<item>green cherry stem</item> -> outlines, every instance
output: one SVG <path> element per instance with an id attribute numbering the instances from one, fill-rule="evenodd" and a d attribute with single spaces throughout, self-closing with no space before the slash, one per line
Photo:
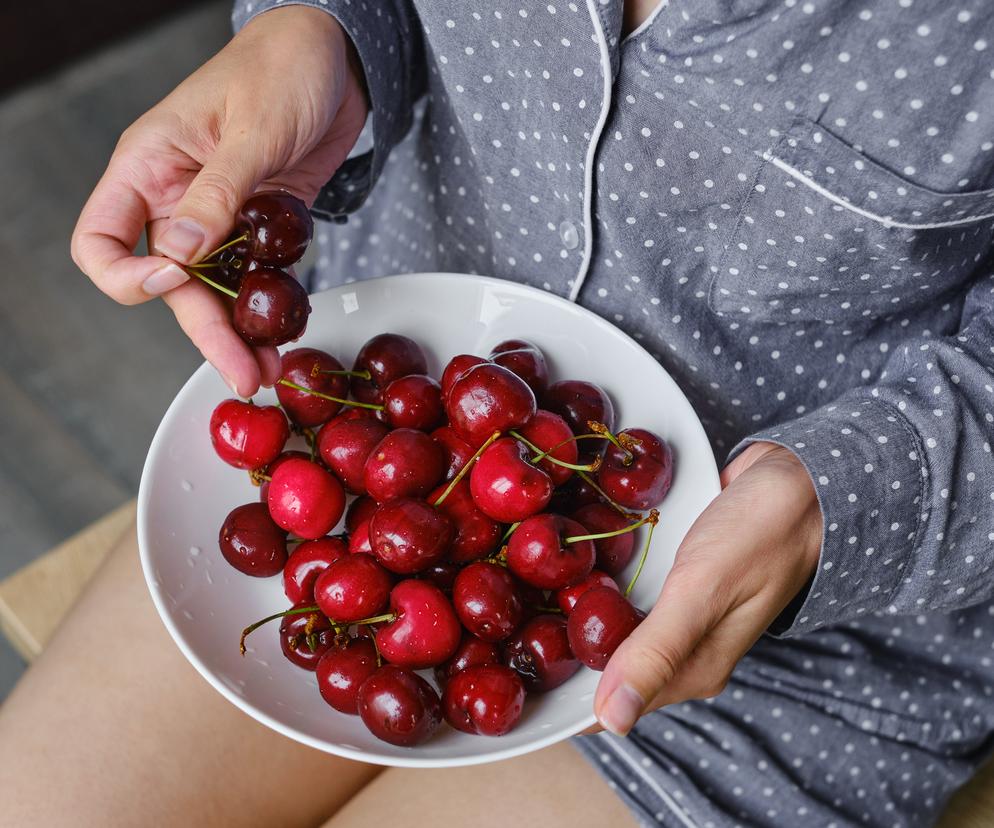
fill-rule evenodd
<path id="1" fill-rule="evenodd" d="M 384 411 L 384 406 L 376 404 L 371 404 L 348 400 L 323 393 L 298 384 L 284 378 L 279 378 L 276 383 L 316 397 L 344 405 L 369 409 L 377 411 Z"/>
<path id="2" fill-rule="evenodd" d="M 655 524 L 658 520 L 658 511 L 652 510 L 648 515 L 626 527 L 608 532 L 597 533 L 566 537 L 563 543 L 568 544 L 589 540 L 596 540 L 614 537 L 634 531 L 647 523 Z"/>
<path id="3" fill-rule="evenodd" d="M 599 457 L 593 462 L 589 464 L 575 464 L 560 460 L 547 452 L 543 452 L 543 450 L 516 431 L 512 430 L 508 433 L 534 452 L 555 465 L 559 466 L 580 472 L 595 472 L 600 467 L 601 461 Z M 538 462 L 534 457 L 532 463 Z"/>
<path id="4" fill-rule="evenodd" d="M 609 497 L 590 475 L 582 471 L 577 471 L 578 476 L 592 488 L 613 508 L 624 516 L 633 518 L 638 516 L 638 513 L 634 513 L 624 508 Z"/>
<path id="5" fill-rule="evenodd" d="M 456 486 L 465 476 L 472 465 L 484 451 L 488 447 L 497 439 L 501 436 L 501 432 L 495 431 L 477 450 L 469 459 L 458 472 L 446 488 L 436 500 L 431 504 L 436 507 L 440 506 Z"/>
<path id="6" fill-rule="evenodd" d="M 632 448 L 641 444 L 641 441 L 626 434 L 615 435 L 608 429 L 606 425 L 597 421 L 591 420 L 586 423 L 592 431 L 602 436 L 624 452 L 627 455 L 623 462 L 626 466 L 631 464 L 635 458 Z"/>
<path id="7" fill-rule="evenodd" d="M 226 250 L 242 242 L 247 241 L 251 236 L 247 233 L 243 233 L 242 235 L 225 243 L 210 253 L 203 257 L 202 262 L 208 262 Z"/>
<path id="8" fill-rule="evenodd" d="M 244 629 L 241 634 L 239 645 L 240 653 L 244 656 L 246 653 L 245 641 L 248 635 L 261 626 L 273 620 L 287 616 L 320 612 L 319 607 L 315 605 L 301 608 L 294 608 L 267 616 L 255 622 Z"/>
<path id="9" fill-rule="evenodd" d="M 356 371 L 344 370 L 330 370 L 320 369 L 319 363 L 315 363 L 310 372 L 312 377 L 323 375 L 330 375 L 356 377 L 367 381 L 371 380 L 371 373 L 367 370 Z"/>
<path id="10" fill-rule="evenodd" d="M 237 298 L 238 293 L 214 281 L 199 271 L 188 268 L 184 268 L 188 274 L 194 276 L 206 284 L 222 293 L 232 298 Z"/>
<path id="11" fill-rule="evenodd" d="M 587 439 L 597 439 L 606 440 L 607 438 L 600 434 L 593 433 L 589 434 L 577 435 L 564 440 L 538 455 L 532 458 L 533 463 L 537 462 L 558 450 L 569 443 Z"/>
<path id="12" fill-rule="evenodd" d="M 500 544 L 502 545 L 506 543 L 510 537 L 518 527 L 521 521 L 511 524 L 501 539 Z"/>
<path id="13" fill-rule="evenodd" d="M 631 580 L 623 593 L 625 597 L 628 597 L 632 591 L 641 573 L 647 557 L 651 542 L 653 532 L 658 522 L 658 511 L 654 509 L 650 513 L 649 518 L 650 528 L 648 532 L 645 544 L 636 569 Z"/>
<path id="14" fill-rule="evenodd" d="M 553 607 L 535 606 L 535 609 L 541 612 L 547 613 L 558 614 L 563 614 L 563 610 L 557 607 Z"/>

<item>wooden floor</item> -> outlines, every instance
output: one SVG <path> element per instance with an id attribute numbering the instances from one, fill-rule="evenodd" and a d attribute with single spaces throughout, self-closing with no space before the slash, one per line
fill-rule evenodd
<path id="1" fill-rule="evenodd" d="M 0 428 L 0 578 L 13 571 L 134 495 L 147 447 L 165 407 L 200 360 L 160 301 L 136 308 L 120 308 L 97 291 L 74 266 L 69 255 L 69 236 L 80 208 L 104 166 L 120 132 L 223 44 L 229 35 L 229 0 L 220 0 L 170 20 L 69 68 L 56 76 L 0 100 Z M 0 639 L 0 700 L 4 697 L 24 668 L 18 656 Z"/>

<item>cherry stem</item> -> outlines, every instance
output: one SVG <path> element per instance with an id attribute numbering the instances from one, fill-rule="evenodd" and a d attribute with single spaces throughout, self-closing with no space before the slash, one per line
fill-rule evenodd
<path id="1" fill-rule="evenodd" d="M 623 528 L 607 532 L 598 533 L 575 536 L 569 536 L 564 539 L 564 544 L 570 544 L 582 541 L 604 539 L 614 537 L 631 532 L 648 523 L 655 524 L 658 520 L 658 511 L 652 510 L 648 515 L 628 526 Z"/>
<path id="2" fill-rule="evenodd" d="M 208 262 L 215 257 L 224 251 L 242 242 L 247 241 L 251 236 L 247 233 L 243 233 L 242 235 L 225 243 L 210 253 L 203 257 L 202 262 Z"/>
<path id="3" fill-rule="evenodd" d="M 369 409 L 379 411 L 384 410 L 384 406 L 376 404 L 371 404 L 348 400 L 325 394 L 298 384 L 284 378 L 279 378 L 276 383 L 319 398 L 349 406 Z"/>
<path id="4" fill-rule="evenodd" d="M 634 461 L 635 457 L 632 451 L 634 447 L 641 445 L 641 441 L 627 434 L 614 435 L 605 424 L 593 420 L 589 420 L 587 424 L 591 431 L 600 435 L 607 439 L 627 455 L 623 462 L 624 465 L 629 465 Z"/>
<path id="5" fill-rule="evenodd" d="M 559 614 L 563 614 L 562 608 L 554 607 L 535 606 L 535 609 L 541 612 Z"/>
<path id="6" fill-rule="evenodd" d="M 487 448 L 497 439 L 501 436 L 501 432 L 495 431 L 477 450 L 469 459 L 452 479 L 441 495 L 431 504 L 436 507 L 440 506 L 456 486 L 465 476 L 468 472 L 471 466 L 483 452 Z"/>
<path id="7" fill-rule="evenodd" d="M 511 524 L 501 539 L 500 543 L 501 545 L 505 544 L 510 537 L 518 527 L 521 521 Z"/>
<path id="8" fill-rule="evenodd" d="M 528 448 L 540 456 L 537 458 L 532 458 L 532 463 L 536 462 L 540 459 L 545 459 L 549 462 L 555 465 L 577 471 L 592 472 L 597 471 L 602 463 L 598 456 L 592 464 L 575 464 L 560 460 L 556 458 L 533 443 L 516 431 L 512 430 L 508 433 L 522 443 Z"/>
<path id="9" fill-rule="evenodd" d="M 356 625 L 367 625 L 385 622 L 389 622 L 393 621 L 398 617 L 396 613 L 386 613 L 352 622 L 350 623 Z"/>
<path id="10" fill-rule="evenodd" d="M 261 486 L 262 481 L 271 482 L 272 478 L 271 476 L 265 474 L 263 470 L 255 469 L 248 472 L 251 483 L 255 486 Z"/>
<path id="11" fill-rule="evenodd" d="M 187 268 L 196 270 L 213 268 L 217 268 L 221 266 L 219 263 L 202 262 L 202 263 L 186 265 Z"/>
<path id="12" fill-rule="evenodd" d="M 623 515 L 630 518 L 639 517 L 638 513 L 634 513 L 627 510 L 614 501 L 595 481 L 590 475 L 582 471 L 577 471 L 578 476 L 599 494 L 610 506 Z"/>
<path id="13" fill-rule="evenodd" d="M 282 618 L 286 616 L 320 612 L 319 607 L 315 605 L 301 608 L 295 608 L 270 615 L 255 622 L 244 629 L 241 634 L 239 645 L 240 653 L 244 656 L 246 653 L 245 641 L 248 635 L 261 626 L 269 622 L 278 618 Z"/>
<path id="14" fill-rule="evenodd" d="M 206 284 L 223 293 L 232 298 L 237 298 L 238 294 L 234 291 L 214 281 L 198 271 L 185 268 L 186 272 L 190 275 L 194 276 Z"/>
<path id="15" fill-rule="evenodd" d="M 576 435 L 562 441 L 536 457 L 531 459 L 533 463 L 544 458 L 571 442 L 588 439 L 599 439 L 606 440 L 607 438 L 600 434 L 592 433 L 590 434 Z"/>
<path id="16" fill-rule="evenodd" d="M 650 527 L 648 532 L 645 544 L 636 569 L 631 580 L 623 593 L 626 598 L 630 595 L 641 573 L 647 557 L 651 542 L 653 532 L 658 522 L 658 511 L 654 509 L 650 511 L 649 519 Z"/>
<path id="17" fill-rule="evenodd" d="M 312 378 L 321 375 L 330 375 L 356 377 L 369 381 L 371 378 L 371 373 L 367 370 L 358 371 L 342 370 L 330 370 L 320 369 L 319 363 L 314 363 L 310 373 Z"/>

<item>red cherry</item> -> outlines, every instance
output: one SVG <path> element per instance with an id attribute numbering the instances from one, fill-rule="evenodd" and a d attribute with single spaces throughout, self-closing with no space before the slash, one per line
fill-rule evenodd
<path id="1" fill-rule="evenodd" d="M 414 574 L 442 561 L 445 557 L 455 531 L 452 523 L 444 513 L 424 501 L 411 498 L 396 498 L 385 502 L 374 512 L 369 525 L 369 537 L 373 553 L 385 568 L 399 574 Z"/>
<path id="2" fill-rule="evenodd" d="M 387 425 L 372 419 L 360 418 L 337 422 L 331 422 L 319 431 L 317 437 L 317 449 L 322 459 L 335 474 L 350 493 L 359 494 L 365 493 L 364 471 L 366 462 L 373 450 L 390 431 Z"/>
<path id="3" fill-rule="evenodd" d="M 392 381 L 383 391 L 383 403 L 387 420 L 393 428 L 409 428 L 427 431 L 435 427 L 444 415 L 440 384 L 427 375 L 412 374 Z"/>
<path id="4" fill-rule="evenodd" d="M 543 451 L 547 451 L 553 447 L 558 446 L 550 455 L 559 460 L 573 464 L 577 463 L 578 453 L 577 443 L 571 439 L 573 435 L 565 420 L 557 414 L 540 409 L 530 421 L 519 430 L 522 436 Z M 566 482 L 573 474 L 572 470 L 556 464 L 547 459 L 542 459 L 538 466 L 547 473 L 556 488 Z"/>
<path id="5" fill-rule="evenodd" d="M 349 554 L 367 554 L 373 557 L 373 551 L 369 536 L 369 521 L 367 520 L 357 526 L 356 529 L 349 533 L 348 544 Z"/>
<path id="6" fill-rule="evenodd" d="M 357 355 L 353 371 L 368 371 L 371 379 L 353 378 L 352 385 L 352 392 L 355 399 L 361 402 L 372 404 L 382 403 L 383 391 L 392 381 L 411 374 L 426 374 L 427 364 L 424 353 L 418 344 L 409 338 L 398 334 L 384 333 L 373 337 L 364 344 Z"/>
<path id="7" fill-rule="evenodd" d="M 279 466 L 287 460 L 295 457 L 301 459 L 310 460 L 310 455 L 306 452 L 295 450 L 289 450 L 283 452 L 264 469 L 264 475 L 271 479 L 272 475 Z M 264 479 L 259 479 L 259 501 L 266 504 L 268 500 L 269 481 Z"/>
<path id="8" fill-rule="evenodd" d="M 332 707 L 340 712 L 354 715 L 358 714 L 358 698 L 359 688 L 377 669 L 376 651 L 372 641 L 367 638 L 352 638 L 343 646 L 337 643 L 325 652 L 317 663 L 316 674 L 319 692 L 324 700 Z"/>
<path id="9" fill-rule="evenodd" d="M 375 419 L 376 412 L 372 410 L 360 407 L 352 406 L 347 406 L 340 413 L 326 423 L 324 427 L 329 429 L 341 423 L 359 419 Z"/>
<path id="10" fill-rule="evenodd" d="M 319 350 L 310 348 L 298 348 L 285 352 L 281 357 L 281 377 L 303 387 L 332 397 L 347 398 L 349 385 L 347 376 L 320 372 L 343 371 L 343 366 L 335 357 Z M 340 411 L 343 404 L 329 400 L 277 383 L 275 389 L 279 401 L 290 418 L 298 425 L 305 428 L 312 428 L 328 421 Z"/>
<path id="11" fill-rule="evenodd" d="M 390 611 L 398 617 L 377 630 L 375 638 L 378 649 L 386 660 L 398 666 L 419 669 L 436 666 L 451 658 L 459 643 L 461 636 L 460 624 L 451 603 L 441 591 L 431 583 L 422 580 L 408 579 L 396 584 L 390 594 Z"/>
<path id="12" fill-rule="evenodd" d="M 553 491 L 552 481 L 545 472 L 529 463 L 529 450 L 513 437 L 500 438 L 484 450 L 475 463 L 470 473 L 470 484 L 472 496 L 478 508 L 491 518 L 506 523 L 518 522 L 541 511 L 549 504 Z"/>
<path id="13" fill-rule="evenodd" d="M 453 587 L 452 601 L 460 621 L 468 631 L 485 641 L 495 642 L 507 638 L 522 621 L 524 613 L 521 594 L 513 577 L 505 568 L 490 562 L 478 561 L 468 565 L 458 574 Z"/>
<path id="14" fill-rule="evenodd" d="M 444 594 L 451 595 L 453 584 L 460 570 L 459 566 L 453 563 L 443 561 L 442 563 L 436 564 L 425 569 L 420 575 L 420 577 L 430 582 L 440 589 Z"/>
<path id="15" fill-rule="evenodd" d="M 524 380 L 529 386 L 537 397 L 541 397 L 548 385 L 549 376 L 545 357 L 537 346 L 525 340 L 508 340 L 499 344 L 492 349 L 489 360 L 510 370 Z"/>
<path id="16" fill-rule="evenodd" d="M 337 479 L 317 463 L 292 457 L 277 468 L 270 482 L 268 501 L 270 513 L 277 524 L 300 537 L 307 539 L 316 539 L 328 534 L 341 518 L 345 507 L 345 493 Z"/>
<path id="17" fill-rule="evenodd" d="M 455 728 L 467 733 L 489 736 L 499 736 L 507 733 L 517 724 L 523 711 L 525 691 L 522 681 L 516 672 L 503 665 L 482 665 L 470 667 L 456 674 L 446 683 L 442 700 L 442 706 L 446 720 Z"/>
<path id="18" fill-rule="evenodd" d="M 474 453 L 474 449 L 449 426 L 442 426 L 431 432 L 431 437 L 442 447 L 447 468 L 444 477 L 445 482 L 453 479 L 461 468 L 467 463 Z"/>
<path id="19" fill-rule="evenodd" d="M 564 514 L 569 514 L 590 503 L 601 502 L 601 498 L 598 492 L 586 481 L 578 475 L 574 475 L 564 484 L 556 489 L 550 502 L 549 511 Z"/>
<path id="20" fill-rule="evenodd" d="M 447 397 L 450 390 L 458 377 L 470 368 L 476 365 L 482 364 L 488 361 L 478 356 L 467 354 L 461 354 L 452 358 L 446 366 L 442 374 L 441 385 L 443 400 Z"/>
<path id="21" fill-rule="evenodd" d="M 609 445 L 602 465 L 598 473 L 598 481 L 607 495 L 620 505 L 628 509 L 643 510 L 658 506 L 670 489 L 673 475 L 673 455 L 669 444 L 653 432 L 643 429 L 627 429 L 620 433 L 636 441 L 630 453 L 615 445 Z"/>
<path id="22" fill-rule="evenodd" d="M 234 399 L 227 399 L 218 404 L 212 414 L 209 427 L 212 444 L 219 457 L 232 466 L 242 469 L 261 469 L 273 462 L 281 452 L 290 435 L 289 426 L 283 412 L 274 406 L 260 406 Z"/>
<path id="23" fill-rule="evenodd" d="M 436 692 L 426 681 L 410 670 L 392 665 L 384 665 L 363 682 L 358 692 L 358 712 L 366 726 L 377 738 L 395 745 L 410 747 L 425 742 L 434 734 L 442 720 L 440 701 Z"/>
<path id="24" fill-rule="evenodd" d="M 367 496 L 361 496 L 354 499 L 347 509 L 345 521 L 346 531 L 350 533 L 354 532 L 361 524 L 369 521 L 378 506 L 374 500 Z"/>
<path id="25" fill-rule="evenodd" d="M 500 663 L 500 651 L 496 643 L 484 641 L 468 632 L 464 632 L 458 647 L 452 657 L 446 662 L 435 668 L 435 676 L 439 686 L 443 687 L 452 676 L 470 667 Z"/>
<path id="26" fill-rule="evenodd" d="M 567 630 L 570 647 L 579 660 L 592 669 L 602 671 L 615 651 L 646 616 L 618 591 L 605 587 L 595 587 L 580 596 L 567 620 Z"/>
<path id="27" fill-rule="evenodd" d="M 283 617 L 279 630 L 281 649 L 288 660 L 306 670 L 315 670 L 320 658 L 327 652 L 334 642 L 335 635 L 328 620 L 319 613 L 313 613 L 289 615 Z"/>
<path id="28" fill-rule="evenodd" d="M 579 670 L 580 663 L 570 648 L 567 633 L 567 622 L 562 617 L 553 615 L 538 615 L 527 622 L 504 643 L 504 655 L 506 663 L 519 674 L 529 692 L 546 692 L 561 685 Z"/>
<path id="29" fill-rule="evenodd" d="M 314 592 L 314 585 L 319 575 L 333 562 L 348 555 L 347 545 L 339 537 L 326 537 L 318 539 L 306 541 L 298 545 L 289 556 L 283 570 L 283 581 L 284 591 L 291 604 L 295 605 L 313 602 Z"/>
<path id="30" fill-rule="evenodd" d="M 268 577 L 281 572 L 287 560 L 286 532 L 273 521 L 265 504 L 259 503 L 250 503 L 234 508 L 226 518 L 219 532 L 219 545 L 221 553 L 227 562 L 242 573 L 258 577 Z"/>
<path id="31" fill-rule="evenodd" d="M 390 575 L 370 555 L 356 554 L 336 560 L 319 575 L 314 586 L 315 601 L 323 613 L 340 626 L 379 614 L 386 607 L 392 586 Z"/>
<path id="32" fill-rule="evenodd" d="M 596 567 L 612 577 L 622 572 L 634 555 L 635 547 L 635 533 L 628 533 L 611 537 L 594 540 L 596 555 Z M 605 503 L 591 503 L 576 510 L 570 517 L 584 526 L 590 535 L 619 530 L 630 524 L 630 519 Z"/>
<path id="33" fill-rule="evenodd" d="M 462 478 L 437 508 L 449 518 L 455 528 L 455 535 L 449 546 L 448 560 L 455 563 L 465 563 L 489 556 L 498 548 L 503 532 L 501 525 L 482 512 L 476 505 L 471 495 L 469 479 Z M 449 484 L 442 484 L 429 495 L 428 502 L 433 504 L 445 492 Z"/>
<path id="34" fill-rule="evenodd" d="M 573 585 L 556 590 L 553 597 L 565 616 L 569 616 L 579 597 L 588 590 L 598 587 L 607 587 L 620 592 L 618 585 L 610 576 L 603 572 L 593 569 L 584 579 Z"/>
<path id="35" fill-rule="evenodd" d="M 587 576 L 593 568 L 595 560 L 595 550 L 592 542 L 588 540 L 566 543 L 567 538 L 588 535 L 584 527 L 571 519 L 553 514 L 539 514 L 522 521 L 511 536 L 508 544 L 507 559 L 508 567 L 514 575 L 527 583 L 542 589 L 558 589 L 577 583 Z"/>
<path id="36" fill-rule="evenodd" d="M 304 332 L 311 309 L 306 291 L 293 277 L 283 271 L 268 267 L 261 267 L 247 273 L 234 303 L 232 318 L 232 324 L 238 334 L 248 343 L 255 346 L 275 346 L 284 344 L 300 337 Z"/>
<path id="37" fill-rule="evenodd" d="M 263 264 L 282 266 L 288 266 L 300 260 L 312 238 L 313 230 L 313 221 L 304 202 L 290 193 L 282 190 L 269 190 L 256 193 L 244 202 L 235 223 L 235 233 L 248 233 L 250 238 L 240 245 L 251 259 Z"/>
<path id="38" fill-rule="evenodd" d="M 533 417 L 537 409 L 534 393 L 522 379 L 507 369 L 491 363 L 483 363 L 475 366 L 461 374 L 453 384 L 445 400 L 445 406 L 450 425 L 474 447 L 480 446 L 495 432 L 503 433 L 523 426 Z"/>
<path id="39" fill-rule="evenodd" d="M 603 424 L 610 430 L 614 429 L 615 415 L 613 403 L 605 391 L 599 386 L 593 383 L 575 380 L 567 380 L 551 384 L 543 399 L 543 407 L 563 417 L 575 435 L 590 433 L 588 422 L 592 420 Z M 582 462 L 590 462 L 604 450 L 604 441 L 590 440 L 577 449 Z"/>
<path id="40" fill-rule="evenodd" d="M 396 497 L 423 497 L 442 479 L 445 466 L 444 454 L 441 447 L 428 435 L 420 431 L 409 429 L 395 429 L 385 436 L 367 458 L 364 469 L 364 483 L 366 492 L 380 503 Z"/>

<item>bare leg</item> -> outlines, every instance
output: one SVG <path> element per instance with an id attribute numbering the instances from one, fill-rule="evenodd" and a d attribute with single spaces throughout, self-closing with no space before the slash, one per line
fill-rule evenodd
<path id="1" fill-rule="evenodd" d="M 568 744 L 559 744 L 535 753 L 498 763 L 457 769 L 427 770 L 393 768 L 386 771 L 360 791 L 326 824 L 325 828 L 365 828 L 402 823 L 413 827 L 471 825 L 475 828 L 504 828 L 515 825 L 540 826 L 544 828 L 602 828 L 606 825 L 621 828 L 637 825 L 635 820 L 621 800 L 577 751 Z"/>
<path id="2" fill-rule="evenodd" d="M 303 826 L 320 824 L 381 769 L 336 758 L 300 745 L 255 723 L 216 693 L 183 658 L 158 619 L 141 577 L 134 531 L 130 531 L 115 550 L 48 649 L 27 674 L 0 711 L 0 759 L 4 792 L 0 826 L 93 826 L 138 825 L 173 826 Z"/>

